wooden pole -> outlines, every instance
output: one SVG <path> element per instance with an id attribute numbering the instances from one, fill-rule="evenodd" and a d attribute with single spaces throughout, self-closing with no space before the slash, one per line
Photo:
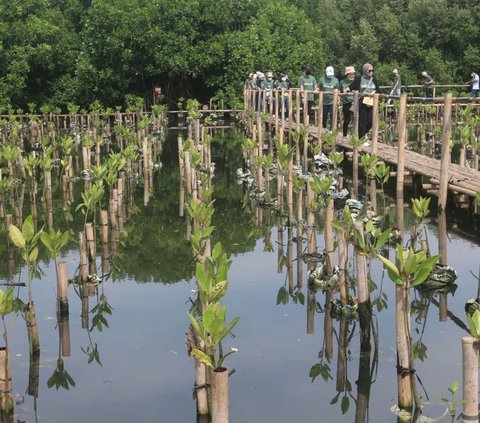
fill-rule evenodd
<path id="1" fill-rule="evenodd" d="M 446 206 L 447 198 L 448 186 L 450 158 L 450 144 L 452 124 L 451 121 L 452 93 L 446 93 L 444 99 L 443 129 L 442 138 L 442 146 L 440 168 L 439 199 L 439 203 L 438 205 L 440 210 L 445 210 Z"/>
<path id="2" fill-rule="evenodd" d="M 323 108 L 323 99 L 324 93 L 325 92 L 321 91 L 317 94 L 319 95 L 319 99 L 317 113 L 317 140 L 318 144 L 320 147 L 320 154 L 322 151 L 322 144 L 323 146 L 322 136 L 323 130 L 322 132 Z"/>
<path id="3" fill-rule="evenodd" d="M 478 402 L 478 367 L 479 353 L 478 340 L 469 336 L 467 337 L 462 337 L 462 357 L 463 379 L 463 398 L 466 402 L 463 404 L 462 417 L 461 423 L 479 423 Z"/>
<path id="4" fill-rule="evenodd" d="M 63 261 L 58 263 L 58 268 L 57 291 L 57 309 L 61 317 L 68 316 L 69 311 L 68 302 L 68 287 L 67 266 L 66 262 Z"/>
<path id="5" fill-rule="evenodd" d="M 9 423 L 14 421 L 14 407 L 12 391 L 12 384 L 11 367 L 9 362 L 8 351 L 7 347 L 0 347 L 0 407 L 2 422 Z"/>
<path id="6" fill-rule="evenodd" d="M 359 304 L 368 303 L 369 299 L 368 281 L 367 274 L 367 268 L 366 255 L 357 247 L 355 248 L 356 260 L 357 276 L 358 288 Z M 363 233 L 364 229 L 363 226 L 363 222 L 357 220 L 354 224 L 355 229 Z"/>
<path id="7" fill-rule="evenodd" d="M 91 262 L 95 261 L 96 254 L 95 249 L 95 237 L 93 225 L 92 223 L 86 223 L 85 225 L 85 229 L 86 239 L 87 245 L 88 257 Z"/>
<path id="8" fill-rule="evenodd" d="M 339 90 L 335 88 L 333 95 L 333 110 L 331 118 L 332 122 L 332 131 L 335 131 L 337 128 L 338 112 Z M 321 124 L 321 120 L 318 124 L 320 126 Z"/>
<path id="9" fill-rule="evenodd" d="M 228 423 L 229 419 L 229 415 L 228 380 L 228 371 L 225 367 L 212 370 L 211 375 L 212 407 L 212 423 Z"/>
<path id="10" fill-rule="evenodd" d="M 373 97 L 373 110 L 372 135 L 371 154 L 373 155 L 377 155 L 378 149 L 378 140 L 379 118 L 379 112 L 378 108 L 379 104 L 379 94 L 375 93 Z"/>
<path id="11" fill-rule="evenodd" d="M 104 244 L 108 244 L 108 214 L 107 210 L 101 210 L 100 212 L 100 216 L 102 231 L 102 243 Z"/>
<path id="12" fill-rule="evenodd" d="M 397 170 L 396 181 L 396 192 L 397 198 L 401 197 L 403 200 L 404 180 L 405 158 L 405 148 L 407 136 L 406 121 L 406 103 L 407 97 L 406 93 L 402 93 L 400 97 L 399 115 L 398 126 L 399 135 L 398 148 Z"/>
<path id="13" fill-rule="evenodd" d="M 82 283 L 86 282 L 88 277 L 87 256 L 87 250 L 85 237 L 85 233 L 82 231 L 83 232 L 79 232 L 79 237 L 80 259 L 80 274 Z"/>

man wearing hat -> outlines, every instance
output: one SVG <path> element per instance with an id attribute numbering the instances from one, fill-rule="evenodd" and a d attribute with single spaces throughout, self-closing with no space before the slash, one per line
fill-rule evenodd
<path id="1" fill-rule="evenodd" d="M 314 92 L 317 88 L 317 82 L 315 77 L 311 73 L 311 68 L 308 64 L 304 69 L 304 73 L 298 80 L 297 86 L 299 89 L 299 91 L 302 91 L 304 95 L 307 95 L 307 106 L 308 114 L 310 117 L 314 102 Z"/>
<path id="2" fill-rule="evenodd" d="M 332 131 L 333 111 L 333 97 L 332 93 L 336 90 L 340 90 L 340 85 L 338 79 L 334 75 L 334 69 L 332 66 L 328 66 L 325 71 L 325 75 L 319 81 L 319 89 L 325 93 L 323 96 L 323 117 L 322 122 L 324 131 L 328 130 L 327 129 L 327 124 L 328 116 L 330 116 L 329 130 Z"/>
<path id="3" fill-rule="evenodd" d="M 263 90 L 265 90 L 266 101 L 267 111 L 270 110 L 270 106 L 272 94 L 272 90 L 274 86 L 273 76 L 273 72 L 267 72 L 266 75 L 266 79 L 262 81 L 261 88 Z"/>
<path id="4" fill-rule="evenodd" d="M 390 96 L 393 96 L 400 97 L 401 93 L 401 78 L 397 69 L 396 68 L 392 70 L 393 78 L 392 88 L 390 92 Z M 391 104 L 392 100 L 390 97 L 387 102 L 387 105 Z"/>
<path id="5" fill-rule="evenodd" d="M 348 127 L 352 117 L 352 113 L 351 109 L 353 101 L 353 95 L 342 95 L 343 123 L 343 137 L 347 137 Z M 347 66 L 344 73 L 346 77 L 340 81 L 340 91 L 345 94 L 351 93 L 350 88 L 349 88 L 353 81 L 355 77 L 356 72 L 354 66 Z"/>
<path id="6" fill-rule="evenodd" d="M 428 98 L 433 98 L 433 84 L 435 84 L 434 80 L 426 71 L 422 71 L 421 75 L 422 77 L 422 81 L 425 91 L 425 97 Z"/>

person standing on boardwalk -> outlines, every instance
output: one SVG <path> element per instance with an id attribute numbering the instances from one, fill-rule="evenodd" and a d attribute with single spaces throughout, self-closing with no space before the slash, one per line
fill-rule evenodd
<path id="1" fill-rule="evenodd" d="M 279 103 L 279 113 L 282 114 L 282 103 L 284 108 L 284 116 L 281 116 L 281 119 L 287 118 L 285 119 L 288 120 L 289 96 L 289 92 L 290 84 L 288 79 L 288 75 L 282 71 L 279 76 L 276 82 L 275 88 L 280 90 Z"/>
<path id="2" fill-rule="evenodd" d="M 307 112 L 310 117 L 314 103 L 314 92 L 317 88 L 317 81 L 315 77 L 311 73 L 311 68 L 308 64 L 304 69 L 304 73 L 298 80 L 297 86 L 302 93 L 302 94 L 307 96 Z"/>
<path id="3" fill-rule="evenodd" d="M 358 135 L 359 139 L 363 138 L 368 132 L 371 129 L 373 121 L 373 97 L 370 96 L 376 92 L 380 92 L 378 81 L 373 75 L 374 70 L 372 65 L 369 63 L 365 63 L 362 67 L 362 75 L 357 76 L 350 87 L 350 91 L 357 91 L 360 93 L 358 109 L 359 110 L 358 127 Z"/>
<path id="4" fill-rule="evenodd" d="M 397 69 L 396 68 L 392 70 L 393 77 L 393 81 L 392 88 L 390 92 L 390 96 L 393 96 L 400 97 L 401 93 L 401 78 L 399 73 Z M 390 97 L 387 102 L 387 105 L 391 104 L 392 100 Z"/>
<path id="5" fill-rule="evenodd" d="M 326 131 L 327 129 L 327 124 L 328 116 L 330 116 L 330 121 L 328 129 L 332 132 L 333 114 L 333 101 L 334 101 L 332 93 L 336 90 L 340 90 L 340 84 L 338 79 L 334 75 L 334 69 L 332 66 L 328 66 L 325 71 L 325 76 L 321 77 L 318 84 L 320 91 L 325 92 L 323 99 L 323 120 L 322 118 L 323 130 Z"/>
<path id="6" fill-rule="evenodd" d="M 422 77 L 422 82 L 424 87 L 425 93 L 425 97 L 428 98 L 433 98 L 433 84 L 435 84 L 434 80 L 426 71 L 422 71 L 421 75 Z"/>
<path id="7" fill-rule="evenodd" d="M 470 73 L 470 77 L 471 77 L 470 81 L 469 81 L 464 84 L 472 85 L 471 93 L 471 97 L 475 98 L 480 96 L 480 86 L 479 88 L 480 82 L 480 78 L 478 74 L 472 70 Z"/>
<path id="8" fill-rule="evenodd" d="M 343 137 L 347 137 L 348 127 L 352 117 L 352 112 L 351 110 L 353 99 L 352 95 L 343 95 L 342 98 L 343 122 Z M 340 81 L 340 91 L 345 94 L 349 93 L 351 92 L 350 87 L 355 77 L 355 68 L 352 66 L 347 66 L 345 69 L 345 78 Z"/>
<path id="9" fill-rule="evenodd" d="M 272 97 L 272 92 L 274 87 L 273 74 L 272 72 L 267 72 L 266 75 L 266 79 L 262 81 L 261 85 L 261 89 L 265 91 L 266 101 L 266 105 L 267 111 L 271 110 L 270 109 L 270 105 Z"/>

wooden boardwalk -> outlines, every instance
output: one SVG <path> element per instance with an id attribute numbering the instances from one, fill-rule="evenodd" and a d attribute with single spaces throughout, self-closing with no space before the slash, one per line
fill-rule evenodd
<path id="1" fill-rule="evenodd" d="M 450 162 L 448 174 L 448 186 L 449 190 L 457 193 L 466 194 L 470 196 L 475 196 L 477 192 L 480 192 L 480 171 L 461 166 Z M 440 160 L 426 156 L 410 150 L 405 150 L 405 170 L 409 171 L 413 174 L 420 174 L 428 178 L 432 185 L 438 185 L 440 177 Z M 398 147 L 379 143 L 377 145 L 377 157 L 389 164 L 396 166 L 398 157 Z M 337 146 L 349 150 L 354 150 L 350 140 L 346 140 L 340 135 L 336 141 Z M 371 153 L 372 149 L 371 145 L 361 145 L 358 150 L 364 153 Z"/>

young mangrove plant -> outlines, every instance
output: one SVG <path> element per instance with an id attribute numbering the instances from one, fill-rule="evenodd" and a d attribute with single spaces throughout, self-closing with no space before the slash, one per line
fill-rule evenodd
<path id="1" fill-rule="evenodd" d="M 199 349 L 194 348 L 191 353 L 195 358 L 213 369 L 219 369 L 223 367 L 223 361 L 237 350 L 233 349 L 224 355 L 221 342 L 233 329 L 240 319 L 236 316 L 228 325 L 226 315 L 226 307 L 222 306 L 218 301 L 205 307 L 202 319 L 198 321 L 190 312 L 188 316 L 196 333 L 203 342 L 205 346 L 205 352 Z"/>
<path id="2" fill-rule="evenodd" d="M 397 371 L 398 393 L 398 407 L 410 413 L 413 408 L 414 401 L 417 408 L 420 408 L 420 401 L 416 392 L 414 373 L 414 361 L 413 344 L 411 334 L 411 322 L 410 287 L 419 285 L 425 281 L 434 267 L 439 257 L 440 256 L 434 256 L 427 258 L 426 251 L 422 250 L 416 253 L 412 248 L 405 250 L 402 245 L 398 245 L 396 253 L 396 264 L 379 254 L 376 255 L 384 264 L 390 279 L 397 285 L 396 294 L 396 302 L 397 306 L 396 315 L 397 350 Z"/>
<path id="3" fill-rule="evenodd" d="M 458 380 L 455 380 L 449 388 L 448 386 L 448 390 L 450 394 L 450 398 L 444 397 L 440 397 L 440 400 L 448 407 L 449 413 L 452 419 L 452 423 L 454 422 L 457 411 L 457 406 L 462 405 L 467 403 L 469 401 L 463 400 L 456 400 L 455 395 L 458 390 L 460 386 Z"/>
<path id="4" fill-rule="evenodd" d="M 43 228 L 35 232 L 35 227 L 33 218 L 30 214 L 24 221 L 21 230 L 14 225 L 10 225 L 10 236 L 13 243 L 20 251 L 23 259 L 26 264 L 28 269 L 27 273 L 28 277 L 28 304 L 23 306 L 24 318 L 26 322 L 29 341 L 29 349 L 31 353 L 39 352 L 40 348 L 37 329 L 35 311 L 32 293 L 32 281 L 35 276 L 39 276 L 38 263 L 38 249 L 37 245 L 43 232 Z"/>

